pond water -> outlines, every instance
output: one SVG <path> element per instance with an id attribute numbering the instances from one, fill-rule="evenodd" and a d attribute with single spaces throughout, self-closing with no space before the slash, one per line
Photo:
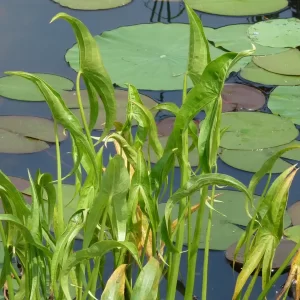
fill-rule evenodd
<path id="1" fill-rule="evenodd" d="M 153 22 L 176 23 L 188 23 L 188 19 L 182 3 L 170 2 L 169 4 L 161 2 L 156 3 L 152 0 L 134 0 L 128 5 L 115 9 L 100 11 L 77 11 L 64 8 L 49 0 L 11 0 L 0 2 L 0 35 L 1 39 L 0 54 L 0 77 L 6 70 L 19 70 L 31 72 L 52 73 L 69 78 L 75 82 L 76 73 L 65 63 L 64 56 L 67 49 L 76 42 L 70 26 L 66 22 L 58 21 L 49 26 L 49 22 L 53 16 L 59 12 L 66 12 L 82 20 L 94 35 L 123 26 Z M 27 168 L 33 173 L 39 168 L 44 172 L 56 173 L 55 149 L 52 147 L 45 151 L 32 154 L 16 155 L 0 154 L 0 168 L 8 175 L 20 177 L 27 177 Z M 231 299 L 237 274 L 226 261 L 223 251 L 211 251 L 210 256 L 208 291 L 208 300 Z M 31 103 L 0 98 L 0 115 L 29 115 L 50 118 L 51 114 L 46 104 L 41 102 Z M 227 25 L 243 23 L 253 23 L 264 20 L 264 16 L 246 17 L 236 17 L 218 16 L 198 12 L 205 26 L 216 28 Z M 142 91 L 157 101 L 172 101 L 179 104 L 181 100 L 181 91 L 164 92 Z M 244 183 L 248 184 L 252 174 L 235 169 L 219 161 L 219 172 L 232 175 Z M 299 17 L 300 12 L 297 8 L 297 1 L 291 1 L 289 8 L 279 13 L 266 15 L 268 19 Z M 70 141 L 66 140 L 61 147 L 65 174 L 71 169 L 72 160 L 68 152 L 70 148 Z M 199 252 L 195 293 L 200 300 L 202 268 L 202 259 L 203 251 Z M 298 175 L 291 189 L 289 200 L 289 205 L 300 199 L 300 175 Z M 276 294 L 287 275 L 283 275 L 271 291 L 269 299 L 275 299 Z M 258 282 L 251 299 L 256 299 L 261 289 Z M 232 82 L 246 82 L 233 75 L 228 81 Z M 261 194 L 265 182 L 261 182 L 256 193 Z M 179 174 L 175 175 L 175 189 L 179 184 Z M 263 88 L 267 96 L 273 87 Z M 182 279 L 186 278 L 186 269 L 182 268 Z M 186 255 L 183 255 L 182 265 L 186 266 Z M 162 284 L 162 300 L 166 294 Z M 183 299 L 179 292 L 176 299 Z M 262 109 L 267 112 L 267 107 Z M 71 178 L 68 183 L 73 183 Z"/>

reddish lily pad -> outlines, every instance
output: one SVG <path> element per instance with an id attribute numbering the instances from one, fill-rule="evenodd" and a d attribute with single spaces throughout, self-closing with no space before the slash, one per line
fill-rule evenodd
<path id="1" fill-rule="evenodd" d="M 14 185 L 19 191 L 22 191 L 30 187 L 30 182 L 28 180 L 21 178 L 10 176 L 8 176 L 11 181 Z"/>
<path id="2" fill-rule="evenodd" d="M 272 266 L 273 269 L 277 269 L 281 267 L 287 257 L 296 245 L 293 241 L 282 239 L 279 245 L 276 250 Z M 234 243 L 226 250 L 225 255 L 227 259 L 231 262 L 233 262 L 234 256 L 234 252 L 236 248 L 237 243 Z M 244 263 L 244 245 L 236 257 L 236 263 L 243 265 Z"/>
<path id="3" fill-rule="evenodd" d="M 222 112 L 241 111 L 254 111 L 258 110 L 264 106 L 265 102 L 265 97 L 263 93 L 256 89 L 252 87 L 245 85 L 232 83 L 234 84 L 225 84 L 223 91 L 222 90 L 223 107 Z"/>
<path id="4" fill-rule="evenodd" d="M 296 202 L 287 209 L 289 215 L 290 215 L 293 226 L 300 225 L 300 201 L 298 201 Z"/>

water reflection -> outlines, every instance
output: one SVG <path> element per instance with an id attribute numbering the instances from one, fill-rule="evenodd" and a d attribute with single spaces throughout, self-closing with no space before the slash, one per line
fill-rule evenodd
<path id="1" fill-rule="evenodd" d="M 168 0 L 155 1 L 151 0 L 144 0 L 145 6 L 152 11 L 150 18 L 150 23 L 157 22 L 163 22 L 165 21 L 169 23 L 173 23 L 171 22 L 178 17 L 184 12 L 185 8 L 184 4 L 179 2 L 180 3 L 173 3 L 175 2 L 169 3 L 172 1 Z"/>

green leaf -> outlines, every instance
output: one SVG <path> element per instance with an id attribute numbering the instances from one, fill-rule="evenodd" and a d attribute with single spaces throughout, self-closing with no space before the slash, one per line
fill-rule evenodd
<path id="1" fill-rule="evenodd" d="M 270 148 L 258 149 L 254 151 L 250 150 L 235 150 L 221 149 L 219 155 L 222 161 L 231 166 L 238 169 L 249 172 L 256 172 L 260 170 L 265 161 L 271 157 L 280 150 L 293 145 L 299 145 L 299 141 L 296 140 L 288 144 L 276 147 Z M 280 173 L 290 167 L 290 163 L 278 158 L 275 163 L 272 169 L 272 173 Z M 293 160 L 300 161 L 300 150 L 297 149 L 282 155 L 281 157 Z"/>
<path id="2" fill-rule="evenodd" d="M 284 234 L 286 237 L 288 239 L 295 242 L 296 243 L 300 242 L 300 225 L 296 225 L 298 226 L 293 226 L 288 228 L 284 230 Z"/>
<path id="3" fill-rule="evenodd" d="M 31 82 L 23 78 L 16 76 L 7 76 L 0 78 L 0 95 L 4 97 L 16 100 L 31 101 L 45 101 L 43 95 L 35 85 Z M 39 77 L 42 79 L 55 89 L 61 92 L 64 90 L 71 90 L 74 86 L 73 82 L 66 78 L 50 74 L 34 73 L 34 75 Z"/>
<path id="4" fill-rule="evenodd" d="M 246 112 L 233 112 L 231 113 L 223 113 L 222 115 L 221 128 L 229 127 L 227 131 L 223 135 L 220 146 L 227 149 L 233 149 L 254 150 L 273 147 L 286 144 L 294 140 L 298 135 L 298 131 L 291 121 L 280 118 L 280 117 L 269 114 L 257 112 L 250 113 Z"/>
<path id="5" fill-rule="evenodd" d="M 259 44 L 264 46 L 275 47 L 290 47 L 295 48 L 300 45 L 300 39 L 297 33 L 300 29 L 300 23 L 299 19 L 293 18 L 287 19 L 279 19 L 263 21 L 254 24 L 249 27 L 248 31 L 248 35 L 252 41 Z"/>
<path id="6" fill-rule="evenodd" d="M 282 53 L 264 56 L 259 56 L 253 57 L 253 62 L 258 66 L 270 72 L 271 72 L 284 75 L 292 75 L 299 76 L 300 74 L 300 53 L 298 49 L 291 49 Z"/>
<path id="7" fill-rule="evenodd" d="M 288 2 L 285 0 L 274 0 L 270 2 L 268 1 L 257 1 L 253 2 L 253 0 L 243 0 L 242 2 L 239 0 L 222 0 L 222 2 L 219 0 L 204 0 L 200 1 L 196 0 L 185 0 L 192 8 L 203 12 L 222 15 L 242 16 L 249 15 L 258 15 L 271 13 L 282 9 L 288 5 Z"/>
<path id="8" fill-rule="evenodd" d="M 213 42 L 216 47 L 221 47 L 229 51 L 236 52 L 240 52 L 245 50 L 252 49 L 252 44 L 255 44 L 256 49 L 252 55 L 266 55 L 284 52 L 288 49 L 284 48 L 277 48 L 262 46 L 253 42 L 248 36 L 248 28 L 252 25 L 246 24 L 233 24 L 235 25 L 230 25 L 218 28 L 208 33 L 207 38 L 209 41 Z"/>
<path id="9" fill-rule="evenodd" d="M 111 80 L 102 62 L 102 59 L 96 42 L 87 28 L 81 21 L 65 13 L 59 13 L 50 21 L 52 22 L 61 18 L 68 22 L 72 26 L 79 48 L 79 57 L 80 71 L 87 86 L 92 85 L 103 102 L 106 114 L 105 119 L 105 124 L 101 138 L 102 139 L 108 134 L 113 125 L 116 115 L 116 104 L 114 90 Z"/>
<path id="10" fill-rule="evenodd" d="M 242 78 L 250 81 L 259 83 L 265 85 L 280 85 L 287 86 L 300 85 L 300 76 L 295 76 L 283 75 L 270 72 L 259 67 L 255 64 L 251 62 L 241 71 L 240 75 Z"/>
<path id="11" fill-rule="evenodd" d="M 123 300 L 124 298 L 125 283 L 126 273 L 126 269 L 127 265 L 126 264 L 122 264 L 116 269 L 110 277 L 106 284 L 105 288 L 101 296 L 101 300 Z"/>
<path id="12" fill-rule="evenodd" d="M 205 36 L 202 23 L 200 19 L 196 13 L 191 9 L 187 3 L 185 3 L 190 25 L 190 34 L 189 51 L 188 74 L 195 86 L 198 82 L 199 84 L 200 77 L 209 62 L 211 62 L 209 47 L 207 40 Z"/>
<path id="13" fill-rule="evenodd" d="M 133 300 L 141 300 L 156 299 L 157 297 L 160 280 L 161 274 L 161 269 L 159 263 L 159 261 L 152 257 L 151 257 L 148 262 L 143 268 L 140 273 L 133 288 L 131 298 Z"/>
<path id="14" fill-rule="evenodd" d="M 70 295 L 68 283 L 68 279 L 70 272 L 72 268 L 84 261 L 89 259 L 100 258 L 108 252 L 114 249 L 119 247 L 124 248 L 129 251 L 140 267 L 141 267 L 138 251 L 136 247 L 133 243 L 127 242 L 120 242 L 111 240 L 109 241 L 102 241 L 94 243 L 91 247 L 78 251 L 70 255 L 63 265 L 61 276 L 61 283 L 65 296 L 67 300 L 72 300 Z"/>
<path id="15" fill-rule="evenodd" d="M 115 1 L 107 0 L 103 0 L 99 1 L 95 0 L 86 0 L 83 2 L 80 0 L 52 0 L 55 2 L 61 5 L 62 6 L 78 10 L 96 10 L 109 9 L 121 6 L 123 6 L 131 2 L 133 0 L 113 0 Z"/>
<path id="16" fill-rule="evenodd" d="M 154 90 L 175 90 L 182 89 L 183 78 L 188 66 L 188 58 L 190 29 L 188 24 L 170 24 L 156 23 L 154 24 L 142 24 L 131 26 L 122 27 L 109 31 L 103 33 L 99 36 L 94 36 L 97 44 L 101 51 L 104 63 L 111 77 L 113 82 L 122 87 L 126 87 L 126 82 L 134 85 L 137 89 Z M 74 45 L 66 54 L 66 60 L 74 70 L 79 71 L 79 63 L 78 46 Z M 221 50 L 210 45 L 211 58 L 216 58 L 225 53 Z M 188 87 L 192 87 L 192 82 L 188 81 Z"/>

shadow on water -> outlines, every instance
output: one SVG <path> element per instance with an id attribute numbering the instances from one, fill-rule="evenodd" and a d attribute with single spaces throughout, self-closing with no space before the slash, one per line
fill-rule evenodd
<path id="1" fill-rule="evenodd" d="M 130 4 L 119 8 L 102 11 L 76 11 L 61 7 L 50 0 L 12 0 L 0 2 L 0 34 L 1 38 L 0 55 L 0 77 L 7 70 L 25 70 L 31 72 L 41 72 L 57 74 L 75 80 L 76 73 L 67 65 L 64 59 L 65 51 L 75 43 L 75 39 L 69 25 L 65 22 L 59 21 L 49 25 L 50 19 L 59 12 L 66 12 L 80 19 L 86 24 L 93 34 L 99 34 L 104 31 L 113 29 L 122 26 L 144 23 L 162 22 L 167 23 L 189 23 L 182 3 L 167 1 L 135 0 Z M 0 166 L 5 173 L 12 176 L 27 177 L 27 168 L 33 173 L 39 168 L 44 172 L 51 172 L 55 177 L 56 169 L 55 152 L 53 146 L 46 151 L 34 154 L 18 155 L 10 155 L 0 154 Z M 238 273 L 232 270 L 222 251 L 211 251 L 209 268 L 208 299 L 212 300 L 231 299 L 236 278 Z M 264 16 L 244 17 L 217 16 L 198 12 L 205 26 L 216 28 L 227 25 L 242 23 L 252 23 L 267 19 L 300 17 L 300 0 L 291 0 L 290 8 L 281 12 Z M 51 118 L 50 112 L 45 103 L 29 103 L 18 101 L 13 101 L 0 98 L 0 114 L 30 115 Z M 148 91 L 144 92 L 157 101 L 166 102 L 172 101 L 180 105 L 181 97 L 181 92 L 159 92 Z M 220 161 L 218 169 L 220 173 L 226 173 L 234 176 L 247 185 L 253 174 L 234 169 Z M 70 149 L 70 140 L 61 143 L 62 156 L 64 163 L 64 175 L 71 169 L 72 161 L 71 156 L 67 153 Z M 202 276 L 202 263 L 203 251 L 200 249 L 196 277 L 195 294 L 200 300 Z M 186 275 L 187 256 L 185 252 L 182 258 L 181 280 L 180 285 L 182 291 L 177 293 L 176 299 L 183 299 L 182 294 Z M 300 199 L 300 191 L 297 187 L 300 182 L 299 173 L 291 189 L 289 205 Z M 270 294 L 270 299 L 275 299 L 276 293 L 284 282 L 286 276 L 282 276 Z M 257 283 L 251 299 L 256 300 L 262 287 Z M 161 300 L 165 299 L 166 291 L 166 284 L 161 285 Z M 175 189 L 180 185 L 179 173 L 177 169 L 174 185 Z M 266 180 L 264 180 L 258 185 L 257 193 L 261 194 Z M 230 82 L 244 82 L 234 76 L 230 78 Z M 106 275 L 110 276 L 113 266 L 113 262 Z M 269 93 L 269 87 L 264 92 Z"/>

